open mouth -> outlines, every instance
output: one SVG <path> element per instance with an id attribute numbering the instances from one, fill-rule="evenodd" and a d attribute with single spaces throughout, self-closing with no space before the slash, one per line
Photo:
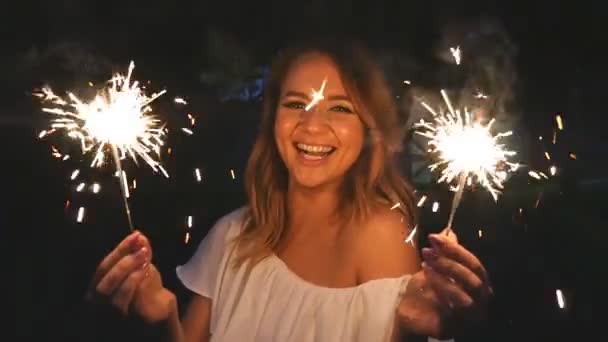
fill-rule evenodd
<path id="1" fill-rule="evenodd" d="M 326 145 L 315 145 L 300 143 L 294 143 L 295 148 L 297 149 L 300 155 L 306 159 L 311 160 L 320 160 L 326 157 L 335 152 L 336 148 L 332 146 Z"/>

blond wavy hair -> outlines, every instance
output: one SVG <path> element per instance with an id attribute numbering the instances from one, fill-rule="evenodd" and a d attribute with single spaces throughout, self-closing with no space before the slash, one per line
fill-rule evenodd
<path id="1" fill-rule="evenodd" d="M 341 187 L 338 211 L 339 217 L 351 224 L 364 221 L 379 202 L 394 204 L 399 201 L 400 208 L 411 224 L 416 220 L 411 188 L 398 171 L 395 161 L 395 152 L 399 151 L 403 139 L 401 127 L 394 100 L 380 68 L 374 61 L 367 49 L 357 42 L 333 41 L 318 41 L 282 51 L 274 61 L 265 84 L 261 125 L 247 165 L 245 180 L 248 203 L 248 209 L 242 232 L 236 239 L 238 246 L 235 262 L 237 266 L 250 259 L 253 265 L 274 252 L 282 238 L 288 221 L 286 205 L 288 173 L 277 147 L 274 136 L 274 124 L 282 83 L 291 66 L 298 58 L 311 53 L 317 53 L 329 57 L 337 67 L 346 90 L 365 128 L 365 141 L 361 154 L 347 173 Z"/>

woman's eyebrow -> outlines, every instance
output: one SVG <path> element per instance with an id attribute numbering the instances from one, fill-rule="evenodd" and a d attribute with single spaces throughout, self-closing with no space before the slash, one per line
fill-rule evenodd
<path id="1" fill-rule="evenodd" d="M 309 100 L 309 96 L 307 94 L 300 92 L 289 90 L 291 91 L 287 91 L 282 97 L 298 97 L 307 100 Z"/>
<path id="2" fill-rule="evenodd" d="M 351 102 L 351 100 L 349 96 L 345 95 L 333 95 L 326 98 L 329 100 L 342 100 Z"/>
<path id="3" fill-rule="evenodd" d="M 310 96 L 302 92 L 300 92 L 291 90 L 284 93 L 282 97 L 296 97 L 308 100 L 310 99 Z M 328 97 L 327 96 L 327 100 L 333 100 L 331 101 L 342 100 L 352 102 L 349 96 L 340 94 L 341 95 L 332 95 Z"/>

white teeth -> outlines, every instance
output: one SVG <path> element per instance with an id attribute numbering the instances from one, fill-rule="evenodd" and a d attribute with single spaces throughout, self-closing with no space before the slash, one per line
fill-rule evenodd
<path id="1" fill-rule="evenodd" d="M 330 146 L 314 145 L 309 145 L 301 143 L 298 143 L 297 146 L 300 149 L 308 152 L 321 153 L 326 153 L 331 152 L 334 148 Z"/>

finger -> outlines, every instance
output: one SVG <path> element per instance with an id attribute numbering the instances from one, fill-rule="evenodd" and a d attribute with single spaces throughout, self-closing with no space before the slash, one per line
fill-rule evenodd
<path id="1" fill-rule="evenodd" d="M 120 242 L 117 247 L 112 250 L 101 262 L 98 266 L 94 275 L 93 278 L 92 284 L 97 284 L 98 282 L 112 267 L 115 264 L 125 256 L 134 251 L 136 251 L 136 246 L 139 242 L 139 237 L 141 234 L 138 230 L 129 235 Z"/>
<path id="2" fill-rule="evenodd" d="M 428 280 L 429 284 L 435 292 L 440 301 L 452 309 L 465 309 L 471 307 L 474 302 L 472 298 L 460 288 L 459 288 L 455 282 L 437 272 L 429 265 L 425 263 L 424 266 L 424 270 Z"/>
<path id="3" fill-rule="evenodd" d="M 476 274 L 480 279 L 489 284 L 489 278 L 485 269 L 477 257 L 461 245 L 454 242 L 443 236 L 436 234 L 429 235 L 429 240 L 435 251 L 437 253 L 452 259 L 466 267 Z"/>
<path id="4" fill-rule="evenodd" d="M 130 254 L 124 257 L 109 271 L 105 275 L 99 282 L 96 287 L 96 292 L 101 295 L 106 296 L 111 296 L 114 292 L 129 275 L 131 273 L 148 262 L 148 250 L 146 247 L 142 247 L 139 251 Z"/>
<path id="5" fill-rule="evenodd" d="M 123 240 L 100 264 L 94 277 L 93 284 L 95 284 L 123 257 L 129 254 L 137 251 L 144 247 L 148 248 L 149 258 L 150 262 L 152 258 L 152 249 L 149 240 L 144 235 L 137 231 L 136 231 Z"/>
<path id="6" fill-rule="evenodd" d="M 439 286 L 437 285 L 443 281 L 443 278 L 433 270 L 431 266 L 424 262 L 422 264 L 422 271 L 424 275 L 428 289 L 425 291 L 431 294 L 430 296 L 434 301 L 440 305 L 442 311 L 449 312 L 453 308 L 453 304 L 451 303 L 449 298 L 444 291 L 436 291 L 435 287 Z"/>
<path id="7" fill-rule="evenodd" d="M 462 286 L 471 296 L 476 297 L 484 295 L 484 289 L 487 287 L 481 279 L 473 272 L 469 269 L 451 259 L 439 255 L 429 248 L 422 248 L 422 254 L 424 261 L 432 267 L 436 272 L 445 276 L 445 277 L 453 279 Z"/>
<path id="8" fill-rule="evenodd" d="M 112 297 L 112 303 L 119 311 L 125 315 L 127 315 L 133 298 L 136 291 L 146 276 L 148 264 L 144 264 L 144 266 L 136 270 L 128 275 L 128 276 L 117 289 Z"/>
<path id="9" fill-rule="evenodd" d="M 445 227 L 440 233 L 440 235 L 441 235 L 457 243 L 458 243 L 458 239 L 457 235 L 454 231 L 454 230 L 449 227 Z"/>

